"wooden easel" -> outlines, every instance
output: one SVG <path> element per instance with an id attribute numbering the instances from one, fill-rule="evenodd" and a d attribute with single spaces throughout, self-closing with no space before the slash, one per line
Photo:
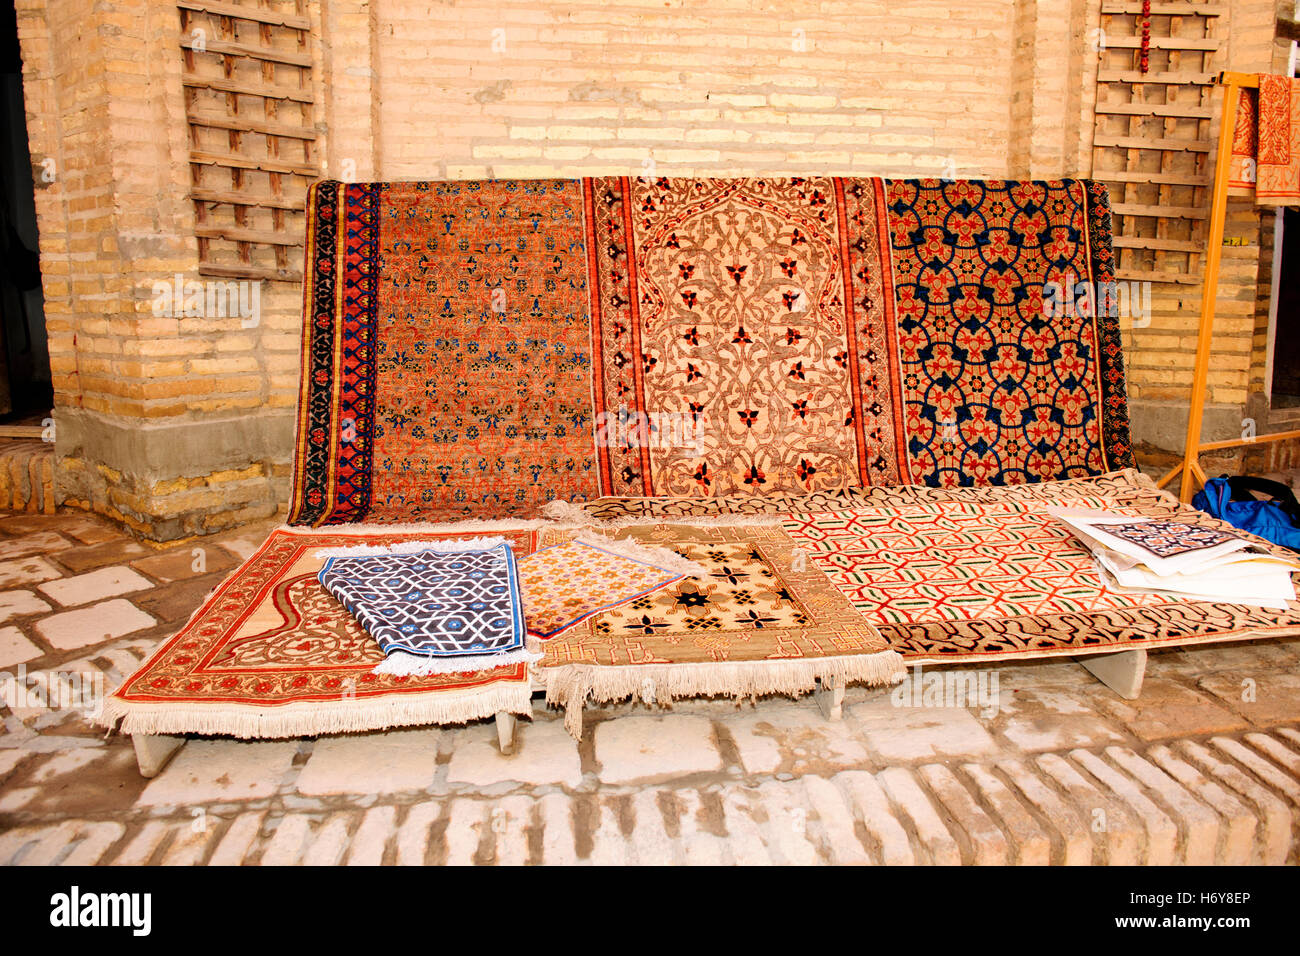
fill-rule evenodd
<path id="1" fill-rule="evenodd" d="M 1208 478 L 1198 462 L 1201 453 L 1300 438 L 1300 429 L 1243 438 L 1205 443 L 1200 441 L 1212 343 L 1214 318 L 1225 222 L 1232 144 L 1239 98 L 1242 88 L 1258 88 L 1258 75 L 1225 71 L 1216 79 L 1223 90 L 1223 107 L 1212 190 L 1211 213 L 1204 276 L 1197 349 L 1187 431 L 1182 462 L 1159 480 L 1158 485 L 1162 488 L 1181 475 L 1179 498 L 1186 503 L 1193 497 L 1197 481 L 1203 486 Z"/>

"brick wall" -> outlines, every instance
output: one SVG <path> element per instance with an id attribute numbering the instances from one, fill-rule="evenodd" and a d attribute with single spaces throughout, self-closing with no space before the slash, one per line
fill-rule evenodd
<path id="1" fill-rule="evenodd" d="M 325 174 L 356 179 L 572 176 L 615 172 L 723 175 L 757 172 L 1006 177 L 1085 175 L 1089 172 L 1096 59 L 1089 51 L 1101 0 L 974 0 L 970 2 L 855 0 L 568 0 L 336 0 L 306 5 L 317 27 L 314 76 Z M 55 388 L 61 489 L 67 501 L 111 513 L 156 538 L 203 532 L 272 510 L 285 496 L 298 358 L 299 292 L 283 283 L 264 284 L 260 326 L 245 330 L 237 319 L 167 319 L 151 314 L 152 283 L 179 273 L 194 279 L 196 262 L 175 6 L 165 0 L 123 0 L 90 6 L 76 0 L 18 0 L 33 158 L 53 157 L 59 174 L 37 194 Z M 1153 326 L 1128 334 L 1138 434 L 1161 439 L 1160 423 L 1185 399 L 1198 288 L 1158 290 Z M 1212 372 L 1213 402 L 1239 418 L 1249 390 L 1259 258 L 1259 215 L 1247 204 L 1234 207 L 1230 230 L 1251 244 L 1226 250 L 1221 322 L 1225 355 Z M 1270 58 L 1272 0 L 1230 0 L 1235 69 L 1259 69 Z"/>
<path id="2" fill-rule="evenodd" d="M 169 318 L 153 313 L 154 283 L 178 275 L 195 280 L 197 263 L 178 48 L 179 19 L 174 4 L 137 0 L 90 6 L 76 0 L 20 0 L 17 5 L 31 152 L 36 165 L 52 159 L 53 181 L 45 182 L 38 167 L 37 210 L 56 414 L 59 494 L 65 503 L 108 513 L 147 534 L 164 538 L 202 532 L 273 512 L 283 491 L 297 373 L 299 292 L 282 283 L 264 288 L 261 327 L 244 331 L 239 319 Z"/>

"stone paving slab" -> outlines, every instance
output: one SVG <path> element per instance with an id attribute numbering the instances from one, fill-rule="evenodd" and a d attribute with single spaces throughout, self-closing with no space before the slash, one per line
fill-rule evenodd
<path id="1" fill-rule="evenodd" d="M 42 583 L 37 588 L 47 597 L 66 607 L 74 607 L 153 587 L 153 582 L 128 567 L 114 566 Z"/>
<path id="2" fill-rule="evenodd" d="M 157 623 L 155 619 L 125 599 L 116 599 L 103 602 L 84 608 L 53 614 L 42 619 L 35 626 L 37 633 L 52 646 L 61 650 L 77 649 L 99 644 L 138 631 L 153 627 Z"/>
<path id="3" fill-rule="evenodd" d="M 318 865 L 385 862 L 521 863 L 778 863 L 782 864 L 937 863 L 1224 863 L 1296 861 L 1289 831 L 1300 819 L 1300 802 L 1280 795 L 1267 778 L 1295 780 L 1290 764 L 1300 760 L 1300 751 L 1278 735 L 1261 734 L 1252 740 L 1216 738 L 1218 773 L 1206 768 L 1205 751 L 1181 754 L 1162 744 L 1145 753 L 1125 748 L 1042 755 L 1038 764 L 939 764 L 810 774 L 789 782 L 727 774 L 711 782 L 666 780 L 650 786 L 600 785 L 596 794 L 522 784 L 495 797 L 470 789 L 457 796 L 436 794 L 437 783 L 393 804 L 396 793 L 377 793 L 370 809 L 351 801 L 294 803 L 305 770 L 294 770 L 294 743 L 191 743 L 159 779 L 149 784 L 140 803 L 150 814 L 121 814 L 111 822 L 74 818 L 25 821 L 0 835 L 0 863 L 74 862 L 120 863 L 247 862 Z M 1234 743 L 1262 762 L 1256 767 L 1231 760 Z"/>

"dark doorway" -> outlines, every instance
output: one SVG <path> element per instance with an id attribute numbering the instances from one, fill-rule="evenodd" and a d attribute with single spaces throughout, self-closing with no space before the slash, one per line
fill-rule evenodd
<path id="1" fill-rule="evenodd" d="M 1276 304 L 1271 395 L 1273 407 L 1300 407 L 1300 209 L 1288 208 L 1278 211 L 1283 214 L 1282 247 L 1277 266 L 1279 280 Z"/>
<path id="2" fill-rule="evenodd" d="M 40 277 L 33 166 L 29 150 L 22 82 L 22 66 L 13 0 L 0 0 L 0 199 L 0 352 L 0 423 L 21 422 L 49 415 L 52 401 L 52 388 Z"/>

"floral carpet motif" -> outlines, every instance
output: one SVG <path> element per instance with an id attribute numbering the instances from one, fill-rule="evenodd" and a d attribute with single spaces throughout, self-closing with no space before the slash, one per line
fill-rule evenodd
<path id="1" fill-rule="evenodd" d="M 598 254 L 592 286 L 592 327 L 598 365 L 596 404 L 609 420 L 627 414 L 664 434 L 675 427 L 684 440 L 665 442 L 614 442 L 601 449 L 602 487 L 614 494 L 765 494 L 899 481 L 886 302 L 879 248 L 880 182 L 811 178 L 638 180 L 611 177 L 584 184 Z M 857 302 L 850 283 L 855 256 L 863 260 L 863 302 Z M 849 249 L 854 235 L 874 240 Z"/>
<path id="2" fill-rule="evenodd" d="M 1099 300 L 1098 284 L 1110 278 L 1103 258 L 1109 255 L 1109 215 L 1082 181 L 1050 182 L 891 181 L 887 191 L 908 461 L 903 482 L 947 487 L 978 484 L 1008 485 L 1031 481 L 1080 477 L 1133 465 L 1126 411 L 1108 398 L 1123 391 L 1116 318 L 1075 306 L 1082 294 Z M 1090 243 L 1102 246 L 1100 257 L 1090 254 Z M 1048 311 L 1045 295 L 1060 306 Z M 1049 283 L 1060 292 L 1048 297 Z"/>

